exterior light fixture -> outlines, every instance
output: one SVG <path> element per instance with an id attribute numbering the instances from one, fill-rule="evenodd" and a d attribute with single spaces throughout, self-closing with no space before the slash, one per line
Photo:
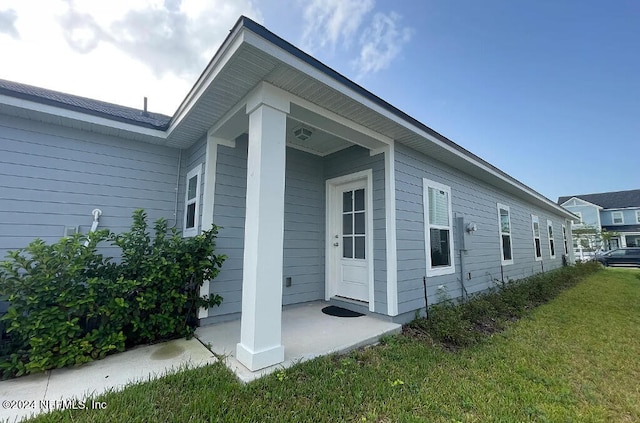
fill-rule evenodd
<path id="1" fill-rule="evenodd" d="M 300 140 L 304 141 L 308 140 L 311 136 L 313 132 L 311 129 L 304 127 L 299 127 L 293 131 L 295 137 Z"/>

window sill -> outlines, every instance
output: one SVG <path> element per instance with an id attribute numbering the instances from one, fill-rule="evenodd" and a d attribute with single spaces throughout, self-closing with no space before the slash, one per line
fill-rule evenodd
<path id="1" fill-rule="evenodd" d="M 431 269 L 427 269 L 426 276 L 429 277 L 439 276 L 451 274 L 455 273 L 455 267 L 451 266 L 448 267 Z"/>
<path id="2" fill-rule="evenodd" d="M 198 231 L 194 229 L 190 229 L 188 230 L 184 230 L 182 233 L 182 237 L 184 238 L 193 237 L 198 235 Z"/>

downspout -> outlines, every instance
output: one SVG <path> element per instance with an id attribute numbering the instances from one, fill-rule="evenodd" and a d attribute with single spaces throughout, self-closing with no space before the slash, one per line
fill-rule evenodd
<path id="1" fill-rule="evenodd" d="M 179 185 L 180 179 L 181 165 L 182 149 L 180 149 L 179 152 L 179 156 L 177 170 L 177 174 L 175 190 L 175 194 L 174 215 L 174 222 L 172 226 L 169 228 L 175 228 L 177 225 L 177 214 L 179 198 Z"/>
<path id="2" fill-rule="evenodd" d="M 463 250 L 459 248 L 460 266 L 460 275 L 461 293 L 461 297 L 464 302 L 465 299 L 465 295 L 466 291 L 464 283 L 464 269 Z"/>
<path id="3" fill-rule="evenodd" d="M 467 249 L 465 237 L 466 227 L 464 220 L 464 216 L 460 215 L 456 215 L 456 223 L 458 235 L 457 244 L 459 255 L 460 277 L 461 299 L 463 302 L 468 296 L 464 282 L 465 275 L 464 270 L 464 256 L 463 252 L 468 250 Z"/>

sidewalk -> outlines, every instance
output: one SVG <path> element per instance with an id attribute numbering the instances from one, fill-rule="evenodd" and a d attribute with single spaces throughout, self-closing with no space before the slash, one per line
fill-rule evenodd
<path id="1" fill-rule="evenodd" d="M 16 422 L 26 417 L 58 408 L 70 407 L 83 408 L 97 408 L 108 405 L 82 401 L 89 396 L 95 396 L 109 390 L 119 390 L 130 384 L 156 378 L 170 372 L 186 367 L 198 367 L 213 363 L 217 360 L 213 354 L 195 338 L 188 340 L 180 339 L 154 345 L 139 347 L 74 368 L 59 369 L 0 382 L 0 421 Z"/>

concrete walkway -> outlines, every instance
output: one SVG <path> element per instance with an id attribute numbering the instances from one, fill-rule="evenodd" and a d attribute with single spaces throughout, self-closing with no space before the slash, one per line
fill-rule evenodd
<path id="1" fill-rule="evenodd" d="M 148 346 L 140 347 L 74 368 L 57 369 L 43 373 L 0 382 L 0 421 L 16 422 L 28 416 L 62 408 L 108 408 L 109 404 L 95 404 L 83 399 L 96 396 L 110 390 L 120 390 L 128 385 L 152 379 L 188 367 L 200 367 L 217 361 L 215 354 L 223 358 L 227 366 L 244 382 L 249 382 L 279 369 L 292 366 L 301 361 L 336 352 L 343 352 L 378 342 L 381 336 L 400 332 L 402 326 L 380 318 L 367 315 L 351 318 L 344 318 L 329 316 L 321 312 L 327 303 L 320 301 L 285 307 L 282 317 L 282 341 L 285 348 L 285 362 L 256 372 L 251 372 L 235 359 L 235 348 L 240 339 L 240 320 L 197 328 L 196 337 L 190 340 L 181 339 Z M 210 351 L 203 343 L 211 347 Z"/>
<path id="2" fill-rule="evenodd" d="M 89 396 L 95 396 L 110 390 L 119 390 L 130 384 L 149 380 L 186 367 L 199 367 L 218 361 L 211 352 L 195 338 L 189 340 L 181 339 L 148 346 L 139 347 L 73 368 L 58 369 L 42 373 L 4 381 L 0 381 L 0 421 L 16 422 L 26 417 L 55 409 L 77 407 L 98 408 L 109 404 L 94 404 L 82 401 Z M 73 402 L 74 398 L 80 401 Z"/>

